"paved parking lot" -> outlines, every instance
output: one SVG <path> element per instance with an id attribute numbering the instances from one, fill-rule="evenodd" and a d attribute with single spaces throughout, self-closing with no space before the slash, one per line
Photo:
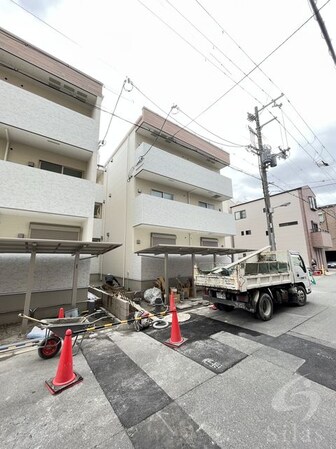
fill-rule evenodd
<path id="1" fill-rule="evenodd" d="M 334 324 L 336 297 L 336 276 L 319 277 L 313 294 L 308 297 L 309 303 L 303 308 L 280 307 L 270 322 L 256 321 L 252 315 L 238 309 L 230 314 L 204 307 L 192 311 L 190 320 L 181 324 L 181 334 L 189 340 L 178 349 L 172 349 L 162 344 L 169 336 L 169 329 L 136 333 L 132 329 L 107 333 L 85 342 L 83 352 L 74 357 L 74 367 L 84 377 L 84 381 L 57 396 L 51 396 L 43 384 L 45 379 L 55 376 L 58 358 L 45 361 L 38 358 L 36 351 L 0 361 L 1 425 L 2 442 L 8 448 L 131 448 L 147 449 L 168 448 L 334 448 L 336 444 L 336 430 L 334 424 L 334 412 L 336 397 L 336 333 Z"/>

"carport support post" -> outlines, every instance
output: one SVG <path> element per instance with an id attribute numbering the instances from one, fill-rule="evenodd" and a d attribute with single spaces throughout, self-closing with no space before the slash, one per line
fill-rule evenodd
<path id="1" fill-rule="evenodd" d="M 36 251 L 32 250 L 30 260 L 29 266 L 28 277 L 26 291 L 24 307 L 24 315 L 30 316 L 29 315 L 31 299 L 31 292 L 33 287 L 34 277 L 35 265 L 36 255 Z M 22 321 L 21 332 L 21 334 L 25 334 L 27 330 L 28 321 L 25 317 Z"/>
<path id="2" fill-rule="evenodd" d="M 169 304 L 169 287 L 168 268 L 168 253 L 165 253 L 164 258 L 164 269 L 165 287 L 165 303 L 168 304 Z"/>
<path id="3" fill-rule="evenodd" d="M 192 294 L 193 298 L 196 298 L 196 288 L 194 274 L 195 259 L 195 255 L 193 252 L 192 257 Z"/>
<path id="4" fill-rule="evenodd" d="M 73 281 L 72 296 L 72 300 L 71 305 L 72 303 L 72 308 L 75 308 L 77 300 L 77 295 L 78 277 L 78 273 L 79 255 L 80 255 L 79 252 L 76 252 L 75 257 L 74 264 Z"/>

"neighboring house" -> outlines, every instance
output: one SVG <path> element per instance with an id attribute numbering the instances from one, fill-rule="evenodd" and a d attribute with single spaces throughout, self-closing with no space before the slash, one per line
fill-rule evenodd
<path id="1" fill-rule="evenodd" d="M 329 205 L 319 208 L 319 214 L 321 230 L 322 229 L 329 232 L 331 236 L 332 244 L 331 248 L 326 249 L 326 257 L 328 262 L 336 262 L 336 206 L 334 203 L 333 205 Z"/>
<path id="2" fill-rule="evenodd" d="M 276 248 L 283 249 L 296 250 L 300 252 L 306 264 L 310 267 L 313 259 L 317 262 L 317 266 L 327 268 L 326 261 L 325 250 L 332 246 L 330 234 L 324 231 L 320 228 L 319 214 L 314 193 L 307 185 L 302 187 L 271 196 L 271 205 L 273 212 L 273 218 Z M 235 219 L 237 231 L 234 241 L 235 247 L 241 247 L 260 248 L 269 244 L 266 220 L 264 210 L 265 206 L 263 198 L 256 200 L 247 202 L 236 205 L 230 208 Z"/>
<path id="3" fill-rule="evenodd" d="M 104 255 L 103 270 L 105 274 L 110 272 L 121 280 L 126 287 L 133 289 L 142 289 L 152 286 L 155 279 L 164 274 L 162 258 L 136 255 L 137 251 L 160 244 L 171 245 L 204 246 L 232 246 L 230 237 L 235 233 L 233 216 L 223 210 L 223 202 L 232 197 L 232 185 L 231 180 L 221 175 L 220 170 L 229 165 L 229 154 L 192 133 L 176 125 L 144 107 L 142 115 L 121 143 L 106 166 L 107 182 L 106 188 L 105 231 L 104 239 L 121 242 L 123 246 L 117 250 Z M 171 277 L 191 275 L 190 256 L 179 256 L 169 263 Z"/>
<path id="4" fill-rule="evenodd" d="M 0 237 L 15 238 L 57 239 L 90 241 L 101 236 L 101 226 L 97 217 L 102 215 L 100 208 L 103 202 L 103 185 L 97 183 L 97 155 L 99 132 L 100 106 L 102 98 L 102 84 L 0 28 L 0 96 L 1 100 L 0 115 Z M 71 294 L 73 259 L 62 256 L 38 256 L 33 291 L 33 303 L 39 307 L 66 302 Z M 28 257 L 14 255 L 0 255 L 0 313 L 21 309 L 28 267 Z M 85 298 L 89 279 L 90 261 L 81 261 L 80 265 L 78 298 Z"/>

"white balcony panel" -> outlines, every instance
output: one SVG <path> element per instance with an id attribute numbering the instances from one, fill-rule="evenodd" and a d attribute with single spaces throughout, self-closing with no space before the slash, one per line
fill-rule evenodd
<path id="1" fill-rule="evenodd" d="M 136 157 L 138 161 L 143 155 L 143 160 L 136 166 L 135 173 L 137 177 L 162 184 L 166 183 L 171 185 L 171 180 L 174 180 L 174 187 L 187 191 L 191 191 L 196 194 L 222 201 L 232 198 L 232 180 L 204 167 L 172 154 L 154 147 L 150 148 L 149 144 L 143 143 L 136 149 Z"/>
<path id="2" fill-rule="evenodd" d="M 100 184 L 95 184 L 95 202 L 103 203 L 104 199 L 105 199 L 105 195 L 104 186 Z"/>
<path id="3" fill-rule="evenodd" d="M 93 216 L 95 191 L 95 184 L 90 181 L 47 171 L 27 166 L 4 161 L 0 161 L 0 207 L 5 208 L 47 213 L 75 216 L 88 218 Z"/>
<path id="4" fill-rule="evenodd" d="M 135 198 L 134 217 L 133 226 L 142 226 L 161 227 L 208 233 L 213 233 L 217 235 L 235 235 L 235 224 L 232 215 L 217 211 L 203 208 L 175 201 L 159 198 L 149 195 L 141 194 Z"/>
<path id="5" fill-rule="evenodd" d="M 0 122 L 24 130 L 58 141 L 82 148 L 93 152 L 97 147 L 98 129 L 99 125 L 97 121 L 32 93 L 19 88 L 1 80 L 0 82 L 0 96 L 1 100 L 0 117 Z"/>

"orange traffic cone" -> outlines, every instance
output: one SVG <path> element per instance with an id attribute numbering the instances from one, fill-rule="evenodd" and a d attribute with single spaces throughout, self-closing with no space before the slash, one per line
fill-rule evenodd
<path id="1" fill-rule="evenodd" d="M 174 300 L 174 295 L 172 292 L 170 295 L 170 311 L 172 314 L 172 318 L 171 335 L 170 339 L 165 342 L 166 345 L 173 347 L 178 347 L 182 345 L 186 340 L 181 335 L 178 319 L 176 308 Z"/>
<path id="2" fill-rule="evenodd" d="M 65 314 L 64 316 L 64 308 L 60 307 L 62 308 L 59 309 L 58 318 L 64 318 Z"/>
<path id="3" fill-rule="evenodd" d="M 72 346 L 72 332 L 69 328 L 66 332 L 57 371 L 55 378 L 45 381 L 47 387 L 51 394 L 56 394 L 66 389 L 83 380 L 81 376 L 73 371 Z"/>

